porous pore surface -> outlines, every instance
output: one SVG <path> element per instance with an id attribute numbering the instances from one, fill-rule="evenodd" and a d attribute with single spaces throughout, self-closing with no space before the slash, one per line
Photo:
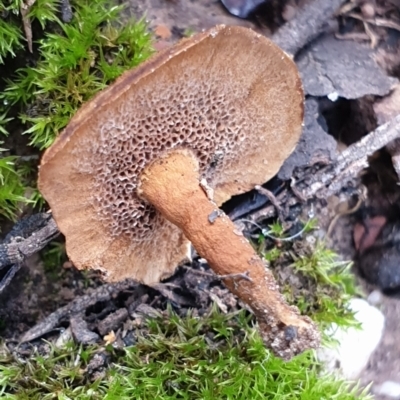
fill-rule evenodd
<path id="1" fill-rule="evenodd" d="M 136 191 L 141 171 L 154 159 L 171 149 L 190 148 L 199 160 L 201 174 L 215 190 L 216 202 L 220 204 L 235 194 L 244 192 L 272 177 L 294 148 L 300 135 L 303 112 L 303 94 L 296 68 L 292 60 L 267 39 L 245 28 L 220 26 L 200 34 L 158 54 L 138 68 L 126 73 L 113 85 L 98 95 L 81 109 L 55 143 L 44 155 L 40 171 L 39 186 L 50 206 L 59 227 L 66 237 L 68 255 L 77 267 L 102 269 L 109 280 L 132 277 L 150 284 L 171 274 L 178 263 L 185 259 L 188 251 L 188 243 L 180 231 L 166 220 L 149 204 L 139 198 Z"/>

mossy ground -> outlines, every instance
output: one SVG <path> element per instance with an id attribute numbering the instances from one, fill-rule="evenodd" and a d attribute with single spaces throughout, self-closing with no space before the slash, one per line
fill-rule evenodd
<path id="1" fill-rule="evenodd" d="M 153 319 L 146 322 L 146 333 L 139 334 L 135 345 L 121 349 L 115 349 L 110 346 L 85 348 L 69 343 L 60 350 L 49 344 L 47 353 L 17 359 L 6 352 L 0 355 L 0 392 L 4 399 L 34 400 L 55 399 L 196 399 L 294 399 L 314 400 L 333 399 L 344 400 L 367 399 L 366 394 L 331 376 L 322 375 L 311 352 L 302 355 L 287 363 L 272 356 L 265 348 L 257 333 L 250 325 L 250 318 L 242 311 L 234 315 L 222 315 L 214 307 L 208 315 L 198 318 L 189 315 L 183 319 L 170 311 L 163 319 Z M 102 359 L 108 366 L 103 373 L 93 372 L 93 361 L 96 357 Z"/>
<path id="2" fill-rule="evenodd" d="M 151 37 L 143 20 L 120 23 L 123 6 L 117 6 L 107 0 L 88 0 L 72 1 L 72 20 L 64 23 L 61 18 L 60 2 L 56 0 L 37 0 L 30 9 L 28 15 L 32 27 L 33 43 L 33 54 L 29 53 L 23 27 L 21 9 L 25 3 L 21 0 L 0 1 L 0 144 L 6 142 L 0 150 L 0 216 L 11 219 L 16 217 L 25 203 L 37 204 L 41 197 L 35 189 L 35 175 L 39 152 L 51 145 L 55 138 L 82 104 L 118 77 L 126 70 L 138 65 L 152 53 Z M 29 142 L 25 149 L 7 148 L 8 136 L 13 136 L 12 142 Z M 15 153 L 36 154 L 31 163 L 31 157 L 17 157 Z M 24 135 L 25 138 L 14 137 Z"/>
<path id="3" fill-rule="evenodd" d="M 348 309 L 347 304 L 350 299 L 361 294 L 355 284 L 354 276 L 351 270 L 352 262 L 342 261 L 334 251 L 326 247 L 323 241 L 317 240 L 312 232 L 317 225 L 317 220 L 312 220 L 304 225 L 303 235 L 300 240 L 288 241 L 280 239 L 278 234 L 277 240 L 265 240 L 262 235 L 259 250 L 275 272 L 275 276 L 280 284 L 287 299 L 290 304 L 296 303 L 302 314 L 312 315 L 314 320 L 319 323 L 324 331 L 332 322 L 344 327 L 354 326 L 353 313 Z"/>
<path id="4" fill-rule="evenodd" d="M 0 355 L 0 393 L 6 399 L 168 399 L 330 399 L 345 400 L 368 399 L 367 394 L 331 375 L 323 375 L 313 352 L 309 351 L 289 362 L 285 362 L 274 356 L 265 348 L 255 328 L 252 316 L 244 310 L 222 314 L 214 305 L 200 317 L 189 310 L 179 316 L 166 301 L 167 308 L 160 309 L 160 317 L 146 319 L 140 323 L 135 320 L 129 320 L 120 328 L 127 331 L 132 345 L 126 346 L 120 341 L 114 342 L 114 347 L 103 342 L 95 346 L 79 346 L 71 342 L 56 349 L 54 340 L 43 346 L 37 343 L 33 349 L 29 347 L 9 351 L 4 343 Z M 304 233 L 305 237 L 296 241 L 277 245 L 276 240 L 262 239 L 262 254 L 268 258 L 274 250 L 274 271 L 290 302 L 297 305 L 315 319 L 323 330 L 333 321 L 340 326 L 355 326 L 355 321 L 347 306 L 347 301 L 356 291 L 354 281 L 347 264 L 339 263 L 335 255 L 318 242 L 312 243 L 310 231 Z M 44 256 L 46 269 L 59 264 L 63 246 L 54 246 Z M 330 337 L 324 336 L 324 343 L 328 342 Z"/>

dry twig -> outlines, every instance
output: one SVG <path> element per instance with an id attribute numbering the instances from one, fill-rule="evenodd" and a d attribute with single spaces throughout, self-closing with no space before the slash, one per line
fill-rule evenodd
<path id="1" fill-rule="evenodd" d="M 326 198 L 336 193 L 342 188 L 346 186 L 347 181 L 356 178 L 360 171 L 368 166 L 368 157 L 400 136 L 400 114 L 388 122 L 380 126 L 357 142 L 349 147 L 339 154 L 335 163 L 327 166 L 312 174 L 305 173 L 305 178 L 299 182 L 295 190 L 300 192 L 303 198 L 308 200 L 315 197 Z M 252 214 L 249 218 L 252 222 L 257 222 L 263 219 L 276 216 L 276 211 L 274 206 L 269 206 Z M 298 195 L 291 193 L 286 189 L 276 197 L 281 204 L 284 202 L 286 206 L 292 206 L 300 202 Z"/>
<path id="2" fill-rule="evenodd" d="M 55 222 L 51 215 L 47 213 L 40 213 L 21 220 L 16 224 L 0 245 L 0 270 L 7 270 L 0 281 L 0 294 L 18 271 L 25 259 L 39 251 L 49 242 L 59 235 L 59 232 Z"/>
<path id="3" fill-rule="evenodd" d="M 87 308 L 99 302 L 105 302 L 110 300 L 117 294 L 130 288 L 137 286 L 137 283 L 131 280 L 127 280 L 113 284 L 106 284 L 94 289 L 91 293 L 77 297 L 75 299 L 65 306 L 60 308 L 25 333 L 20 340 L 20 343 L 31 341 L 49 332 L 58 326 L 61 321 L 83 313 Z"/>

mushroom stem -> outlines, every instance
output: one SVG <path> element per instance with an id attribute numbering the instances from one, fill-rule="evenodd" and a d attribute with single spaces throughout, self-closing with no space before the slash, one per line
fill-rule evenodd
<path id="1" fill-rule="evenodd" d="M 167 219 L 180 228 L 191 242 L 199 255 L 207 260 L 211 268 L 219 275 L 229 276 L 222 279 L 228 288 L 251 308 L 257 318 L 262 337 L 267 346 L 277 355 L 284 359 L 288 359 L 309 348 L 318 347 L 320 336 L 314 323 L 307 317 L 301 316 L 297 308 L 288 305 L 278 290 L 278 286 L 272 274 L 247 240 L 235 227 L 231 220 L 208 198 L 199 183 L 199 164 L 193 153 L 187 150 L 174 150 L 159 158 L 143 171 L 138 189 L 139 195 L 151 203 Z"/>

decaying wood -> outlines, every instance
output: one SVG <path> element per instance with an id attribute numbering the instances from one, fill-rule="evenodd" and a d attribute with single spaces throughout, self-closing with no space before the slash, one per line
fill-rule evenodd
<path id="1" fill-rule="evenodd" d="M 335 13 L 345 1 L 343 0 L 314 0 L 299 10 L 295 18 L 284 25 L 278 31 L 271 39 L 280 47 L 288 53 L 294 56 L 306 45 L 323 32 L 326 31 L 328 21 L 331 20 Z"/>
<path id="2" fill-rule="evenodd" d="M 284 212 L 282 207 L 280 203 L 273 193 L 265 188 L 259 185 L 256 185 L 255 188 L 259 193 L 264 195 L 269 201 L 275 209 L 278 217 L 281 222 L 283 223 L 285 218 Z"/>
<path id="3" fill-rule="evenodd" d="M 59 325 L 60 321 L 68 319 L 73 316 L 76 316 L 81 314 L 89 307 L 94 305 L 99 302 L 107 302 L 114 296 L 120 292 L 137 286 L 138 284 L 131 280 L 126 280 L 121 282 L 112 284 L 106 284 L 94 289 L 91 293 L 77 297 L 67 305 L 58 309 L 38 324 L 36 325 L 25 333 L 20 340 L 21 343 L 33 340 L 51 331 Z"/>
<path id="4" fill-rule="evenodd" d="M 41 250 L 49 242 L 59 235 L 59 232 L 55 222 L 51 215 L 47 213 L 39 213 L 26 218 L 18 222 L 8 234 L 0 245 L 0 271 L 5 270 L 5 273 L 0 281 L 0 294 L 18 271 L 25 259 Z"/>

